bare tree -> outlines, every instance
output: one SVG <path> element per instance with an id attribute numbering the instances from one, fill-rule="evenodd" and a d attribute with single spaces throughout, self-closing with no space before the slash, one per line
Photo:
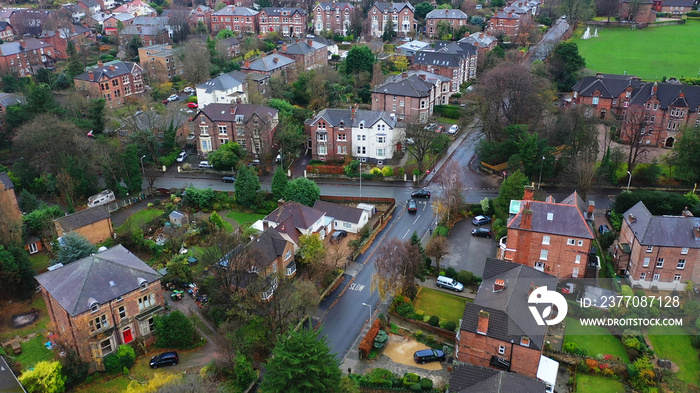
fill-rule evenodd
<path id="1" fill-rule="evenodd" d="M 375 271 L 372 277 L 371 286 L 372 291 L 377 290 L 383 301 L 389 293 L 402 293 L 406 290 L 415 286 L 415 277 L 421 272 L 424 267 L 423 257 L 417 247 L 411 245 L 409 241 L 405 242 L 395 238 L 384 244 L 378 251 L 375 266 Z"/>
<path id="2" fill-rule="evenodd" d="M 211 65 L 210 54 L 206 46 L 194 41 L 190 41 L 185 44 L 185 49 L 182 55 L 184 58 L 182 63 L 185 79 L 192 84 L 197 84 L 202 83 L 209 79 L 209 72 Z"/>
<path id="3" fill-rule="evenodd" d="M 421 122 L 414 121 L 407 121 L 405 134 L 406 136 L 407 152 L 416 159 L 418 167 L 419 174 L 423 174 L 426 157 L 430 150 L 435 133 L 433 130 L 426 130 Z"/>
<path id="4" fill-rule="evenodd" d="M 607 16 L 607 21 L 609 24 L 611 16 L 616 15 L 619 11 L 620 4 L 619 0 L 596 0 L 596 8 L 599 14 L 602 15 Z"/>
<path id="5" fill-rule="evenodd" d="M 0 204 L 0 243 L 7 246 L 12 245 L 20 245 L 22 238 L 22 217 L 17 208 L 17 204 L 10 203 L 6 200 L 3 200 Z M 13 192 L 13 190 L 9 190 L 9 192 Z"/>
<path id="6" fill-rule="evenodd" d="M 183 6 L 175 6 L 170 9 L 169 19 L 168 23 L 171 28 L 173 32 L 173 41 L 177 43 L 184 41 L 190 32 L 190 26 L 188 21 L 189 11 L 190 10 Z"/>
<path id="7" fill-rule="evenodd" d="M 570 159 L 563 169 L 563 176 L 575 189 L 581 197 L 585 200 L 588 192 L 593 188 L 596 172 L 597 149 L 594 150 L 590 149 L 588 150 L 581 151 Z"/>
<path id="8" fill-rule="evenodd" d="M 442 191 L 440 195 L 436 197 L 438 205 L 438 214 L 443 215 L 442 220 L 449 222 L 451 218 L 455 218 L 463 204 L 463 199 L 464 185 L 462 179 L 462 174 L 463 170 L 454 162 L 450 162 L 439 174 L 438 185 Z"/>
<path id="9" fill-rule="evenodd" d="M 317 306 L 320 300 L 320 295 L 315 285 L 310 281 L 299 278 L 292 280 L 281 280 L 272 297 L 269 301 L 262 303 L 258 311 L 263 315 L 265 315 L 269 326 L 278 334 L 284 333 L 290 324 L 298 322 L 313 307 Z"/>
<path id="10" fill-rule="evenodd" d="M 448 254 L 448 246 L 447 239 L 443 236 L 433 236 L 429 241 L 426 247 L 425 251 L 427 256 L 434 257 L 438 273 L 440 270 L 440 261 L 444 256 Z"/>
<path id="11" fill-rule="evenodd" d="M 647 117 L 642 110 L 636 111 L 630 108 L 625 115 L 622 127 L 621 126 L 620 137 L 625 143 L 629 144 L 629 148 L 627 160 L 627 170 L 633 172 L 637 164 L 644 159 L 649 151 L 648 145 L 644 144 L 644 138 L 648 125 L 651 133 L 651 125 Z M 657 140 L 654 146 L 658 145 L 659 132 L 655 132 Z"/>

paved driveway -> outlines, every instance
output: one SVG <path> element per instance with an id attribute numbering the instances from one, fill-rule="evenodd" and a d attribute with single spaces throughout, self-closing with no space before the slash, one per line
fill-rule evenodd
<path id="1" fill-rule="evenodd" d="M 477 276 L 482 276 L 485 265 L 485 261 L 487 257 L 496 257 L 497 245 L 497 240 L 494 236 L 490 239 L 470 236 L 472 229 L 477 228 L 471 223 L 471 218 L 467 218 L 457 223 L 448 235 L 449 253 L 441 261 L 440 265 L 443 270 L 448 267 L 452 267 L 457 270 L 466 270 L 471 272 Z M 488 226 L 482 224 L 482 227 L 490 227 L 490 223 Z"/>

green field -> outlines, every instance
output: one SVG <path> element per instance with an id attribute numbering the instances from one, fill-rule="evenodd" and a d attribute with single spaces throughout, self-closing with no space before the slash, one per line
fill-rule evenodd
<path id="1" fill-rule="evenodd" d="M 564 343 L 572 342 L 576 343 L 579 347 L 585 347 L 588 351 L 588 355 L 592 357 L 598 354 L 607 354 L 620 357 L 625 362 L 629 362 L 627 354 L 621 342 L 604 327 L 598 326 L 587 326 L 583 327 L 578 320 L 570 318 L 566 318 L 566 333 Z"/>
<path id="2" fill-rule="evenodd" d="M 435 315 L 448 321 L 452 321 L 456 323 L 462 318 L 467 298 L 454 295 L 423 287 L 414 301 L 414 306 L 415 310 L 420 310 L 424 311 L 425 315 Z"/>
<path id="3" fill-rule="evenodd" d="M 613 379 L 603 377 L 583 374 L 582 373 L 577 375 L 577 386 L 576 393 L 617 393 L 626 391 L 624 385 L 620 382 Z"/>
<path id="4" fill-rule="evenodd" d="M 688 20 L 685 25 L 664 26 L 639 30 L 633 30 L 615 27 L 607 28 L 598 28 L 599 37 L 586 40 L 581 39 L 583 32 L 580 28 L 576 31 L 572 40 L 578 44 L 580 54 L 586 59 L 586 68 L 593 71 L 617 74 L 628 74 L 637 76 L 645 80 L 660 80 L 664 77 L 679 77 L 697 78 L 700 70 L 700 47 L 697 40 L 700 35 L 700 21 Z M 595 31 L 595 27 L 591 27 L 591 35 Z"/>
<path id="5" fill-rule="evenodd" d="M 668 359 L 675 363 L 679 366 L 678 378 L 685 382 L 700 385 L 700 361 L 698 358 L 698 351 L 691 345 L 690 338 L 687 334 L 681 327 L 673 326 L 651 327 L 648 331 L 648 337 L 652 344 L 654 351 L 659 358 Z"/>

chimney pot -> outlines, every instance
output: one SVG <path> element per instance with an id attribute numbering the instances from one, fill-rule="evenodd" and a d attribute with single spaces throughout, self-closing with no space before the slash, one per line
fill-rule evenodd
<path id="1" fill-rule="evenodd" d="M 530 210 L 530 202 L 525 200 L 525 204 L 522 210 L 521 215 L 522 213 L 520 228 L 523 229 L 532 229 L 532 210 Z"/>
<path id="2" fill-rule="evenodd" d="M 98 67 L 103 67 L 103 63 L 102 61 L 98 61 L 97 64 Z"/>
<path id="3" fill-rule="evenodd" d="M 287 45 L 285 42 L 282 46 L 282 52 L 285 53 L 287 52 Z"/>
<path id="4" fill-rule="evenodd" d="M 589 214 L 593 214 L 594 213 L 595 205 L 595 201 L 591 200 L 589 201 L 588 202 L 588 210 L 587 210 Z"/>
<path id="5" fill-rule="evenodd" d="M 524 194 L 523 199 L 526 200 L 533 200 L 534 194 L 534 187 L 529 185 L 524 187 Z"/>
<path id="6" fill-rule="evenodd" d="M 94 78 L 94 74 L 93 71 L 89 71 L 88 73 L 90 81 L 91 79 L 91 82 Z"/>
<path id="7" fill-rule="evenodd" d="M 309 38 L 308 40 L 307 38 L 307 44 L 311 47 L 313 47 L 313 39 Z"/>
<path id="8" fill-rule="evenodd" d="M 110 65 L 109 68 L 111 71 L 117 70 L 116 69 L 114 65 Z"/>
<path id="9" fill-rule="evenodd" d="M 250 61 L 246 59 L 245 61 L 244 59 L 244 67 L 242 68 L 249 69 L 250 67 Z"/>
<path id="10" fill-rule="evenodd" d="M 276 48 L 274 49 L 273 50 L 273 54 L 277 54 L 278 52 Z"/>

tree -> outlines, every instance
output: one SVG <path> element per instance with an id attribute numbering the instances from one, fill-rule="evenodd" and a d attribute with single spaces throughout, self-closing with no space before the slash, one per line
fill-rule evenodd
<path id="1" fill-rule="evenodd" d="M 358 46 L 353 46 L 348 52 L 345 62 L 345 72 L 348 74 L 357 74 L 363 71 L 367 72 L 371 75 L 373 71 L 373 65 L 376 61 L 376 57 L 369 47 L 365 45 Z"/>
<path id="2" fill-rule="evenodd" d="M 97 247 L 93 244 L 82 234 L 75 232 L 69 232 L 62 237 L 62 241 L 58 248 L 54 262 L 57 263 L 67 264 L 91 255 L 97 252 Z"/>
<path id="3" fill-rule="evenodd" d="M 426 15 L 431 11 L 435 8 L 434 7 L 431 3 L 427 1 L 423 1 L 415 6 L 415 17 L 418 19 L 425 19 Z"/>
<path id="4" fill-rule="evenodd" d="M 387 42 L 391 41 L 392 38 L 396 37 L 397 33 L 396 33 L 392 19 L 388 19 L 385 23 L 384 30 L 382 37 L 383 41 Z"/>
<path id="5" fill-rule="evenodd" d="M 508 217 L 509 205 L 511 200 L 522 200 L 524 195 L 524 188 L 529 182 L 527 177 L 519 170 L 517 170 L 503 181 L 499 189 L 499 196 L 493 200 L 494 209 L 497 217 Z"/>
<path id="6" fill-rule="evenodd" d="M 35 283 L 33 276 L 35 274 L 31 266 L 31 262 L 25 250 L 17 246 L 7 246 L 0 245 L 0 281 L 4 284 L 0 286 L 0 299 L 4 300 L 17 299 L 21 299 L 29 297 L 34 293 Z"/>
<path id="7" fill-rule="evenodd" d="M 291 163 L 296 158 L 300 156 L 303 148 L 306 141 L 306 137 L 303 131 L 303 126 L 290 115 L 281 118 L 278 126 L 278 130 L 275 134 L 274 139 L 280 147 L 280 154 L 283 161 L 281 166 L 286 167 L 286 163 Z"/>
<path id="8" fill-rule="evenodd" d="M 318 233 L 311 233 L 311 234 L 299 236 L 299 249 L 297 252 L 300 264 L 305 264 L 314 265 L 320 263 L 324 258 L 326 254 L 326 250 L 323 243 Z"/>
<path id="9" fill-rule="evenodd" d="M 676 167 L 675 176 L 691 184 L 696 183 L 700 180 L 700 127 L 687 127 L 684 131 L 674 145 L 670 160 Z"/>
<path id="10" fill-rule="evenodd" d="M 196 84 L 202 83 L 209 79 L 210 76 L 209 71 L 211 67 L 211 60 L 209 51 L 205 46 L 195 41 L 190 41 L 185 44 L 185 49 L 182 53 L 183 59 L 182 59 L 184 78 L 191 83 Z"/>
<path id="11" fill-rule="evenodd" d="M 557 83 L 558 91 L 570 91 L 573 86 L 580 77 L 580 72 L 585 66 L 585 59 L 579 54 L 577 44 L 573 42 L 560 42 L 555 48 L 548 60 L 549 70 L 553 79 Z"/>
<path id="12" fill-rule="evenodd" d="M 129 41 L 126 47 L 127 49 L 127 56 L 130 58 L 134 58 L 139 55 L 138 54 L 138 50 L 142 45 L 138 35 L 133 35 Z"/>
<path id="13" fill-rule="evenodd" d="M 320 198 L 320 188 L 314 181 L 304 177 L 300 177 L 288 182 L 287 186 L 285 187 L 283 195 L 285 200 L 290 201 L 295 201 L 312 207 L 316 201 Z"/>
<path id="14" fill-rule="evenodd" d="M 165 283 L 189 283 L 194 281 L 193 272 L 188 263 L 186 255 L 179 255 L 174 257 L 171 261 L 167 263 L 166 268 L 167 273 L 162 280 Z"/>
<path id="15" fill-rule="evenodd" d="M 25 371 L 19 378 L 20 382 L 29 393 L 61 393 L 65 391 L 65 377 L 61 374 L 62 367 L 60 362 L 56 361 L 51 362 L 47 361 L 40 361 L 33 366 L 33 369 Z"/>
<path id="16" fill-rule="evenodd" d="M 74 43 L 70 40 L 68 40 L 67 49 L 67 53 L 69 56 L 68 63 L 66 69 L 66 71 L 71 79 L 85 71 L 85 66 L 83 60 L 80 55 Z"/>
<path id="17" fill-rule="evenodd" d="M 174 42 L 179 43 L 185 40 L 185 39 L 190 33 L 190 26 L 188 22 L 189 10 L 183 6 L 176 6 L 169 9 L 170 13 L 168 19 L 168 24 L 172 30 L 172 38 Z"/>
<path id="18" fill-rule="evenodd" d="M 209 154 L 207 158 L 213 167 L 218 170 L 229 170 L 233 171 L 234 168 L 238 166 L 240 159 L 246 155 L 245 150 L 241 149 L 240 145 L 236 142 L 231 142 L 223 145 L 217 150 Z"/>
<path id="19" fill-rule="evenodd" d="M 607 21 L 609 24 L 611 16 L 617 15 L 619 10 L 619 6 L 620 2 L 617 0 L 596 0 L 596 8 L 599 15 L 607 16 Z"/>
<path id="20" fill-rule="evenodd" d="M 275 199 L 278 200 L 283 197 L 284 190 L 289 182 L 285 171 L 282 166 L 277 166 L 274 173 L 271 183 L 271 190 Z"/>
<path id="21" fill-rule="evenodd" d="M 194 326 L 191 320 L 186 317 L 181 311 L 177 310 L 167 315 L 160 316 L 156 316 L 154 323 L 157 339 L 156 346 L 163 348 L 188 348 L 192 346 L 196 339 L 196 334 Z"/>
<path id="22" fill-rule="evenodd" d="M 438 36 L 441 40 L 449 40 L 452 36 L 452 27 L 448 21 L 444 20 L 440 20 L 442 21 L 439 21 L 436 27 L 436 31 Z"/>
<path id="23" fill-rule="evenodd" d="M 264 393 L 289 392 L 305 393 L 320 392 L 338 392 L 341 378 L 340 366 L 339 362 L 331 352 L 326 342 L 326 336 L 321 336 L 322 330 L 317 331 L 302 329 L 295 331 L 290 329 L 287 333 L 279 336 L 277 344 L 274 349 L 270 359 L 266 364 L 266 373 L 260 386 L 260 391 Z"/>
<path id="24" fill-rule="evenodd" d="M 435 135 L 434 131 L 425 129 L 422 123 L 414 121 L 408 121 L 406 124 L 406 130 L 407 152 L 416 159 L 419 173 L 422 174 L 424 170 L 425 160 L 426 156 L 430 152 Z"/>
<path id="25" fill-rule="evenodd" d="M 450 217 L 456 217 L 463 204 L 463 193 L 465 189 L 464 184 L 462 180 L 463 176 L 462 169 L 454 162 L 450 162 L 440 174 L 438 182 L 439 187 L 442 191 L 441 195 L 437 197 L 438 213 L 442 216 L 441 219 L 448 223 L 450 222 Z"/>
<path id="26" fill-rule="evenodd" d="M 438 273 L 440 270 L 440 261 L 442 257 L 448 254 L 448 248 L 447 239 L 443 236 L 438 235 L 431 238 L 426 246 L 426 250 L 425 251 L 428 256 L 434 257 Z"/>
<path id="27" fill-rule="evenodd" d="M 594 10 L 594 0 L 561 0 L 560 5 L 562 13 L 567 16 L 567 22 L 575 26 L 576 22 L 589 20 L 593 16 L 595 15 Z"/>
<path id="28" fill-rule="evenodd" d="M 238 170 L 236 181 L 234 185 L 236 198 L 239 204 L 246 206 L 253 206 L 255 203 L 258 190 L 260 190 L 260 182 L 256 174 L 251 171 L 248 167 L 241 163 Z"/>
<path id="29" fill-rule="evenodd" d="M 643 141 L 648 122 L 643 111 L 630 108 L 624 115 L 623 125 L 620 132 L 621 139 L 629 144 L 629 148 L 627 160 L 627 170 L 633 173 L 636 166 L 647 154 L 649 150 L 648 145 L 644 144 Z M 654 146 L 658 145 L 658 140 L 660 133 L 656 131 L 657 142 Z"/>
<path id="30" fill-rule="evenodd" d="M 419 248 L 413 245 L 408 241 L 405 242 L 395 238 L 380 247 L 377 253 L 377 259 L 375 263 L 375 271 L 373 274 L 371 284 L 372 291 L 377 290 L 381 299 L 385 299 L 388 294 L 394 293 L 401 294 L 415 287 L 415 278 L 421 276 L 425 268 L 424 259 Z"/>

